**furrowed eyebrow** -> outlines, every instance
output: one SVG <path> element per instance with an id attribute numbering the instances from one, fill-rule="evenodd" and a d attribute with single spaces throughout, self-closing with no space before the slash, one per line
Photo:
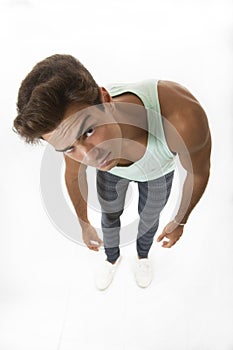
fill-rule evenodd
<path id="1" fill-rule="evenodd" d="M 87 115 L 85 119 L 83 119 L 82 124 L 81 122 L 80 128 L 77 133 L 76 138 L 77 139 L 82 135 L 86 125 L 87 120 L 91 117 L 91 115 Z M 56 149 L 57 152 L 65 152 L 73 148 L 73 147 L 71 144 L 69 147 L 68 145 L 65 149 L 59 150 Z"/>

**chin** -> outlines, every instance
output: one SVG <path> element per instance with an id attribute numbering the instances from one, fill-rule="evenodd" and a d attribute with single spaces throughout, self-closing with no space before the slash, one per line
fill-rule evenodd
<path id="1" fill-rule="evenodd" d="M 104 171 L 108 171 L 110 170 L 117 165 L 118 161 L 115 159 L 110 160 L 106 165 L 105 165 L 101 167 L 98 167 L 98 170 Z"/>

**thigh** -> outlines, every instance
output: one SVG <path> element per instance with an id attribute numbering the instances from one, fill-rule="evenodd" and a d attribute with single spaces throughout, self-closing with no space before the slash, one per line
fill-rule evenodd
<path id="1" fill-rule="evenodd" d="M 139 192 L 139 196 L 138 211 L 141 216 L 146 214 L 146 216 L 151 215 L 154 217 L 159 215 L 161 211 L 164 207 L 169 197 L 171 191 L 172 183 L 174 175 L 174 171 L 171 172 L 157 179 L 146 182 L 139 182 L 138 184 Z"/>
<path id="2" fill-rule="evenodd" d="M 97 192 L 99 201 L 101 206 L 102 212 L 109 212 L 107 213 L 117 212 L 123 210 L 124 206 L 127 189 L 130 181 L 127 179 L 122 178 L 107 172 L 97 170 L 97 179 L 96 177 L 97 185 Z"/>

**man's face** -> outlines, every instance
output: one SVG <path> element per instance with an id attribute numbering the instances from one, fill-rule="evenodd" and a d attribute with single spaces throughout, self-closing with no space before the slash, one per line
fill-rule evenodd
<path id="1" fill-rule="evenodd" d="M 63 153 L 75 160 L 86 165 L 92 166 L 102 170 L 108 170 L 117 165 L 121 156 L 122 136 L 120 127 L 114 118 L 114 105 L 111 103 L 104 103 L 100 106 L 104 108 L 102 109 L 97 106 L 73 106 L 68 109 L 62 122 L 53 132 L 43 135 L 44 139 L 54 146 L 55 150 Z"/>

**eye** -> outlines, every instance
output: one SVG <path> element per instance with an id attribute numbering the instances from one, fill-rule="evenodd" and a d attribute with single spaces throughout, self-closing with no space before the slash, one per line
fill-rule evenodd
<path id="1" fill-rule="evenodd" d="M 94 133 L 94 128 L 93 127 L 89 128 L 85 133 L 84 136 L 89 137 Z"/>

